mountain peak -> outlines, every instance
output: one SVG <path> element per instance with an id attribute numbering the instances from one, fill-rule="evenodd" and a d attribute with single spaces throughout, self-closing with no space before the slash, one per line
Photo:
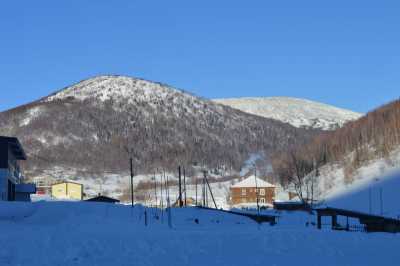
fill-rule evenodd
<path id="1" fill-rule="evenodd" d="M 286 97 L 245 97 L 243 98 L 214 99 L 214 101 L 240 110 L 246 112 L 257 115 L 282 121 L 290 124 L 296 127 L 309 128 L 315 128 L 325 130 L 331 130 L 340 127 L 347 122 L 353 120 L 360 118 L 362 114 L 321 103 L 305 99 Z"/>
<path id="2" fill-rule="evenodd" d="M 45 98 L 44 101 L 51 101 L 72 98 L 78 100 L 84 100 L 88 98 L 92 98 L 104 101 L 111 99 L 116 99 L 116 100 L 124 98 L 126 99 L 139 98 L 149 99 L 157 95 L 160 97 L 164 96 L 170 93 L 182 93 L 173 88 L 163 84 L 132 77 L 112 75 L 102 75 L 84 80 L 74 85 L 65 88 Z"/>

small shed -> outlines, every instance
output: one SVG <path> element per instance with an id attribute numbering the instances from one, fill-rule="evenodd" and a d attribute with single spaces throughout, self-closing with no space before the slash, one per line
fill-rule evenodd
<path id="1" fill-rule="evenodd" d="M 90 202 L 94 202 L 111 203 L 117 203 L 121 202 L 117 199 L 116 199 L 109 197 L 101 195 L 99 195 L 97 196 L 86 200 L 86 201 Z"/>

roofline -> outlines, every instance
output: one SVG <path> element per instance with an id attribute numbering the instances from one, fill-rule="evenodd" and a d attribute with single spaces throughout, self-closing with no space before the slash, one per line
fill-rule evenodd
<path id="1" fill-rule="evenodd" d="M 230 187 L 233 188 L 275 188 L 277 187 L 273 185 L 269 186 L 256 186 L 258 187 L 254 186 L 238 186 L 234 185 Z"/>
<path id="2" fill-rule="evenodd" d="M 61 184 L 65 184 L 63 183 L 67 184 L 67 183 L 79 185 L 83 186 L 83 184 L 71 181 L 60 181 L 58 182 L 57 182 L 51 185 L 52 186 Z"/>
<path id="3" fill-rule="evenodd" d="M 1 139 L 5 140 L 8 144 L 15 148 L 14 150 L 13 148 L 14 155 L 16 155 L 16 159 L 19 160 L 27 160 L 27 156 L 18 138 L 14 137 L 0 136 L 0 140 Z M 19 154 L 14 154 L 16 153 L 21 153 Z"/>
<path id="4" fill-rule="evenodd" d="M 235 184 L 231 186 L 229 187 L 231 188 L 276 188 L 276 186 L 264 180 L 259 177 L 253 176 L 255 175 L 251 175 L 247 177 L 246 177 L 242 180 Z M 253 179 L 254 178 L 257 180 L 260 180 L 260 184 L 259 185 L 257 181 L 256 182 L 254 185 L 255 186 L 241 186 L 240 184 L 245 181 L 249 179 Z M 266 186 L 261 184 L 263 183 L 265 183 L 269 184 Z"/>

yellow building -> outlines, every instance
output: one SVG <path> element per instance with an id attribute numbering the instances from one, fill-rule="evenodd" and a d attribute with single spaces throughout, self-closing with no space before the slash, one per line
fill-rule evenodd
<path id="1" fill-rule="evenodd" d="M 51 194 L 53 198 L 58 199 L 80 200 L 84 199 L 83 198 L 83 185 L 78 183 L 67 181 L 63 182 L 61 182 L 51 186 Z"/>

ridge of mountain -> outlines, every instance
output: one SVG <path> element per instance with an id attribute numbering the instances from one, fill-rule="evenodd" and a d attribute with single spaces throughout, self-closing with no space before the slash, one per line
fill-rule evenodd
<path id="1" fill-rule="evenodd" d="M 333 130 L 343 126 L 346 123 L 360 118 L 362 114 L 325 104 L 304 99 L 287 97 L 246 97 L 244 98 L 238 98 L 216 99 L 214 101 L 221 104 L 226 105 L 239 110 L 256 115 L 281 121 L 292 125 L 299 128 L 310 128 L 326 130 Z"/>

